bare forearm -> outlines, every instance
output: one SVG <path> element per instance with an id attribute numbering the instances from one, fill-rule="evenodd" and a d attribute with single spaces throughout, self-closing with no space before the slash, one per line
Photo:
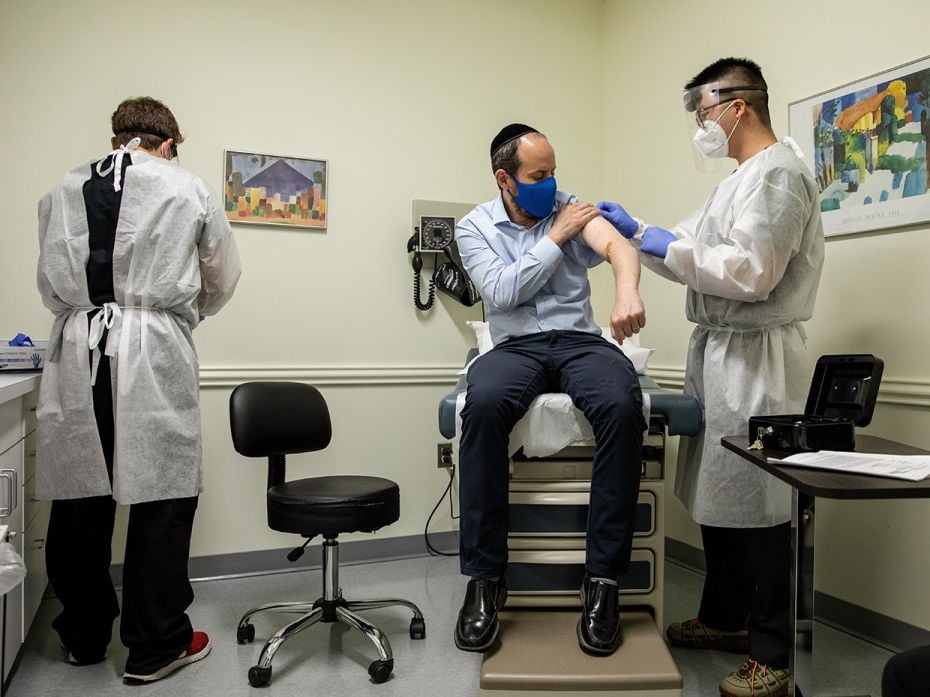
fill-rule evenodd
<path id="1" fill-rule="evenodd" d="M 586 244 L 600 256 L 610 263 L 615 279 L 618 293 L 621 291 L 638 290 L 640 271 L 640 265 L 637 252 L 627 242 L 604 218 L 598 218 L 587 224 L 581 233 L 582 238 Z"/>
<path id="2" fill-rule="evenodd" d="M 586 244 L 602 257 L 608 258 L 615 278 L 615 296 L 610 322 L 612 335 L 619 341 L 636 333 L 645 325 L 645 309 L 638 291 L 640 268 L 638 254 L 616 230 L 604 218 L 598 218 L 587 225 L 581 233 Z"/>
<path id="3" fill-rule="evenodd" d="M 618 235 L 619 241 L 610 245 L 610 257 L 609 262 L 612 268 L 615 280 L 617 296 L 626 293 L 638 291 L 641 267 L 637 251 Z"/>

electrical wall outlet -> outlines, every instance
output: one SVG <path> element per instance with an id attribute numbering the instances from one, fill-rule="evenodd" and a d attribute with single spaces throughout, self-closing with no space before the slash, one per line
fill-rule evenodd
<path id="1" fill-rule="evenodd" d="M 437 443 L 437 467 L 442 468 L 448 468 L 453 466 L 452 446 L 451 443 Z"/>

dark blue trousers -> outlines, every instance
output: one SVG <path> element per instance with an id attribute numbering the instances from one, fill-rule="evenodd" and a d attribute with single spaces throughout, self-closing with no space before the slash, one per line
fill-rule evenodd
<path id="1" fill-rule="evenodd" d="M 642 411 L 642 396 L 637 376 L 629 359 L 616 347 L 597 335 L 571 331 L 553 331 L 509 339 L 481 356 L 470 366 L 460 441 L 460 558 L 462 574 L 479 578 L 503 576 L 507 565 L 509 438 L 511 430 L 540 393 L 566 392 L 592 425 L 596 441 L 587 527 L 586 567 L 591 575 L 617 579 L 629 569 L 635 513 L 642 465 L 642 443 L 646 425 Z"/>
<path id="2" fill-rule="evenodd" d="M 789 651 L 792 641 L 790 622 L 790 566 L 792 562 L 790 522 L 770 527 L 752 528 L 726 528 L 700 525 L 706 563 L 706 574 L 698 618 L 708 626 L 725 631 L 736 631 L 745 627 L 749 630 L 750 658 L 776 669 L 789 668 Z"/>

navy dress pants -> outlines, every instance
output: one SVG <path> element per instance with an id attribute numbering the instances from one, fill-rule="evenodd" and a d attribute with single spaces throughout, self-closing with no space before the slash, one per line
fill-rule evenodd
<path id="1" fill-rule="evenodd" d="M 194 599 L 187 568 L 192 528 L 198 497 L 135 503 L 130 508 L 123 573 L 121 640 L 129 650 L 125 671 L 136 674 L 151 674 L 177 658 L 191 644 L 193 630 L 186 610 Z M 46 559 L 50 585 L 64 608 L 52 624 L 64 645 L 79 662 L 102 660 L 111 639 L 113 620 L 121 613 L 110 574 L 111 544 L 117 504 L 111 496 L 53 500 L 46 544 Z M 106 462 L 112 476 L 113 429 L 109 358 L 101 356 L 94 392 L 94 408 Z"/>
<path id="2" fill-rule="evenodd" d="M 592 576 L 617 579 L 629 570 L 635 515 L 642 465 L 642 444 L 646 425 L 642 409 L 642 395 L 633 365 L 620 349 L 595 334 L 571 331 L 552 331 L 509 339 L 481 356 L 470 366 L 460 439 L 460 561 L 462 574 L 477 578 L 503 577 L 507 564 L 509 440 L 511 430 L 540 393 L 566 392 L 592 425 L 596 441 L 587 525 L 586 568 Z"/>
<path id="3" fill-rule="evenodd" d="M 736 631 L 746 627 L 748 631 L 751 658 L 773 668 L 782 669 L 789 667 L 789 649 L 792 643 L 790 620 L 790 566 L 793 562 L 790 539 L 790 522 L 775 526 L 755 528 L 728 528 L 700 525 L 706 561 L 706 573 L 699 614 L 700 621 L 710 627 L 725 631 Z"/>

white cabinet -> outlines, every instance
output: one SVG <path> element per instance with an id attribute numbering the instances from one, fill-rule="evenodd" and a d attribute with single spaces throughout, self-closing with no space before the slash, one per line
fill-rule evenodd
<path id="1" fill-rule="evenodd" d="M 35 498 L 36 427 L 36 404 L 38 393 L 37 389 L 23 396 L 24 422 L 24 466 L 22 499 L 23 523 L 22 554 L 28 573 L 24 586 L 24 631 L 24 639 L 37 612 L 48 583 L 45 559 L 45 539 L 48 526 L 51 505 L 51 501 L 41 501 Z"/>
<path id="2" fill-rule="evenodd" d="M 47 575 L 45 571 L 44 540 L 47 527 L 49 503 L 34 500 L 35 451 L 35 407 L 38 391 L 39 376 L 34 374 L 0 376 L 0 525 L 7 526 L 8 540 L 24 560 L 27 571 L 26 579 L 6 594 L 6 625 L 0 648 L 2 659 L 2 680 L 6 683 L 47 585 Z"/>
<path id="3" fill-rule="evenodd" d="M 0 481 L 0 525 L 7 526 L 9 543 L 13 545 L 18 555 L 22 555 L 23 509 L 21 504 L 23 465 L 23 437 L 22 398 L 18 397 L 0 405 Z M 2 678 L 6 681 L 23 639 L 23 583 L 6 593 L 6 618 L 2 649 Z"/>

